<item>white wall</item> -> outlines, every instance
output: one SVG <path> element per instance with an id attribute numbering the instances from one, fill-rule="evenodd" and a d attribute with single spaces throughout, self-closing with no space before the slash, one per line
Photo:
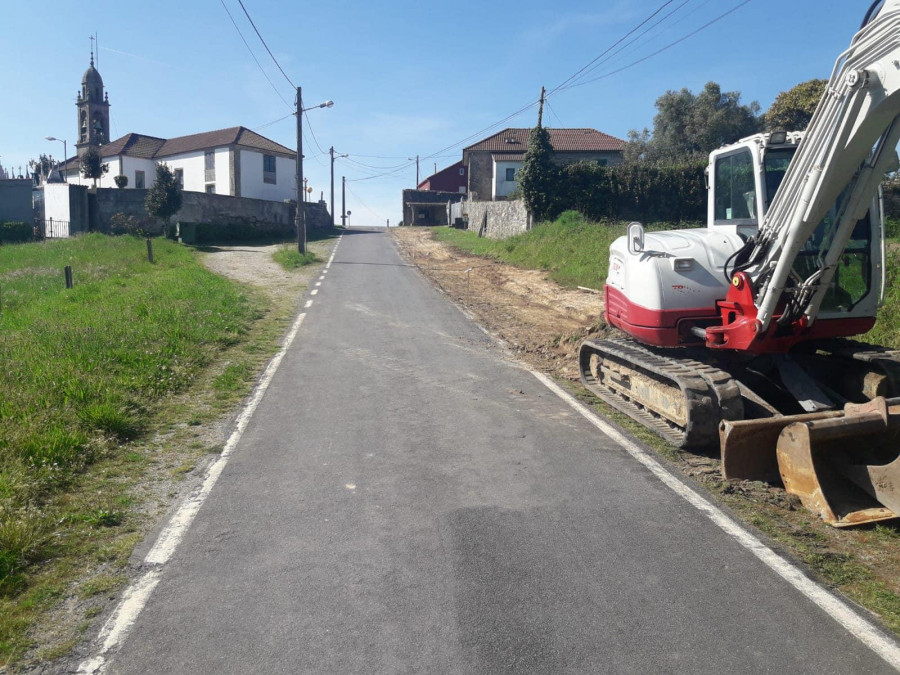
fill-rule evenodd
<path id="1" fill-rule="evenodd" d="M 495 161 L 493 164 L 493 181 L 492 198 L 505 197 L 511 193 L 516 188 L 518 184 L 517 180 L 509 181 L 506 180 L 506 174 L 508 167 L 517 171 L 521 169 L 523 165 L 523 161 Z"/>
<path id="2" fill-rule="evenodd" d="M 263 182 L 263 152 L 240 149 L 241 196 L 244 197 L 280 201 L 291 199 L 296 199 L 296 162 L 292 159 L 276 156 L 276 183 L 272 184 Z"/>
<path id="3" fill-rule="evenodd" d="M 44 199 L 44 217 L 56 221 L 70 221 L 70 207 L 69 188 L 67 184 L 51 183 L 43 185 Z"/>
<path id="4" fill-rule="evenodd" d="M 182 169 L 184 182 L 183 187 L 184 191 L 205 192 L 205 174 L 204 151 L 199 151 L 168 157 L 161 160 L 161 163 L 165 163 L 174 173 L 176 169 Z M 216 175 L 218 180 L 218 169 Z"/>
<path id="5" fill-rule="evenodd" d="M 119 157 L 109 159 L 105 159 L 101 162 L 109 166 L 107 173 L 102 176 L 98 181 L 97 185 L 100 187 L 116 187 L 114 177 L 121 174 L 121 165 Z M 95 185 L 93 179 L 86 179 L 80 174 L 80 167 L 78 171 L 71 172 L 67 177 L 67 182 L 73 184 L 91 186 Z M 133 187 L 133 176 L 129 176 L 129 187 Z"/>
<path id="6" fill-rule="evenodd" d="M 136 171 L 144 171 L 145 177 L 144 188 L 150 188 L 155 181 L 156 173 L 156 161 L 152 159 L 139 158 L 126 156 L 122 156 L 122 173 L 128 177 L 128 183 L 127 188 L 132 189 L 136 188 Z"/>

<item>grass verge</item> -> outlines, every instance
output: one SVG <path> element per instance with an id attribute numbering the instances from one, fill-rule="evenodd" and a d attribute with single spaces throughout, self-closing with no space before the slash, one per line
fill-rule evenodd
<path id="1" fill-rule="evenodd" d="M 316 254 L 308 250 L 304 253 L 300 253 L 295 244 L 286 244 L 273 253 L 272 258 L 283 268 L 287 270 L 292 270 L 322 261 Z"/>
<path id="2" fill-rule="evenodd" d="M 567 211 L 553 222 L 539 224 L 530 231 L 504 239 L 479 238 L 476 233 L 448 228 L 434 228 L 434 235 L 436 239 L 473 254 L 492 258 L 523 268 L 547 270 L 550 279 L 566 287 L 582 286 L 597 289 L 601 289 L 607 275 L 610 244 L 617 238 L 625 234 L 625 223 L 611 221 L 589 222 L 575 211 Z M 648 231 L 700 226 L 697 224 L 651 223 L 644 225 Z"/>
<path id="3" fill-rule="evenodd" d="M 276 301 L 206 271 L 192 250 L 161 239 L 154 242 L 155 264 L 148 263 L 143 239 L 94 235 L 63 241 L 0 247 L 0 364 L 0 512 L 0 665 L 12 666 L 65 654 L 122 586 L 130 552 L 178 493 L 178 482 L 219 450 L 227 416 L 249 390 L 256 374 L 275 349 L 295 310 L 296 297 Z M 71 264 L 76 287 L 66 291 L 61 268 Z"/>

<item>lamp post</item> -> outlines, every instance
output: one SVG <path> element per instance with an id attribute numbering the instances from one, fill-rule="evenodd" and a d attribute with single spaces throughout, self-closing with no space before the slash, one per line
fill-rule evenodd
<path id="1" fill-rule="evenodd" d="M 415 158 L 409 157 L 406 159 L 409 161 L 413 161 L 411 160 L 415 159 L 416 165 L 416 186 L 418 189 L 419 181 L 419 155 L 416 155 Z"/>
<path id="2" fill-rule="evenodd" d="M 346 211 L 346 178 L 344 175 L 342 178 L 342 217 L 341 215 L 342 223 L 342 227 L 346 227 L 346 220 L 347 216 Z"/>
<path id="3" fill-rule="evenodd" d="M 297 128 L 297 178 L 296 182 L 297 198 L 297 212 L 295 218 L 295 223 L 297 231 L 297 237 L 298 253 L 306 254 L 306 241 L 305 210 L 303 206 L 302 190 L 304 185 L 303 176 L 302 126 L 303 113 L 310 109 L 332 107 L 334 101 L 329 100 L 317 105 L 305 109 L 302 104 L 302 90 L 298 85 L 297 90 L 296 104 Z"/>
<path id="4" fill-rule="evenodd" d="M 67 143 L 65 139 L 59 139 L 52 136 L 47 136 L 45 140 L 51 141 L 55 141 L 62 142 L 64 146 L 64 161 L 63 159 L 64 165 L 67 160 Z M 65 172 L 62 172 L 64 182 L 67 182 L 67 178 Z"/>
<path id="5" fill-rule="evenodd" d="M 334 147 L 330 147 L 331 167 L 331 183 L 330 206 L 330 213 L 332 220 L 332 225 L 334 225 L 334 218 L 335 214 L 334 207 L 334 166 L 335 158 L 345 158 L 349 156 L 348 154 L 341 154 L 335 155 Z"/>

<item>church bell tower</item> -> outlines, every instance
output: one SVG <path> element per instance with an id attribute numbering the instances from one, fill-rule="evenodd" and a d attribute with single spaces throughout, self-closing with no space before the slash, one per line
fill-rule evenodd
<path id="1" fill-rule="evenodd" d="M 80 158 L 91 147 L 98 148 L 109 141 L 109 105 L 108 94 L 105 93 L 102 79 L 94 64 L 94 55 L 92 47 L 89 67 L 85 72 L 82 79 L 82 86 L 77 98 L 76 103 L 78 114 L 77 154 Z"/>

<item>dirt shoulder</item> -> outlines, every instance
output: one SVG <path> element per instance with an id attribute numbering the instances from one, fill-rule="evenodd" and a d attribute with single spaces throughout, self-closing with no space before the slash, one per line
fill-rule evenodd
<path id="1" fill-rule="evenodd" d="M 548 280 L 545 272 L 516 268 L 496 261 L 465 254 L 434 240 L 430 230 L 422 228 L 397 228 L 392 231 L 401 254 L 420 268 L 425 276 L 443 290 L 446 295 L 469 311 L 479 323 L 500 339 L 523 360 L 540 371 L 556 374 L 574 381 L 578 380 L 576 361 L 577 348 L 583 338 L 599 330 L 603 313 L 602 295 L 598 292 L 563 288 Z"/>
<path id="2" fill-rule="evenodd" d="M 401 254 L 418 266 L 423 275 L 503 342 L 522 360 L 535 369 L 568 381 L 570 390 L 658 452 L 676 471 L 707 489 L 713 498 L 768 536 L 776 548 L 807 565 L 827 585 L 837 589 L 880 616 L 891 629 L 900 633 L 900 527 L 895 523 L 851 530 L 831 528 L 800 506 L 799 501 L 780 487 L 749 481 L 727 483 L 721 478 L 719 457 L 692 454 L 668 447 L 657 437 L 593 398 L 580 384 L 577 369 L 577 350 L 582 338 L 607 332 L 602 316 L 604 303 L 599 293 L 563 288 L 548 280 L 545 272 L 523 269 L 471 255 L 434 240 L 429 228 L 398 228 L 392 231 Z"/>

